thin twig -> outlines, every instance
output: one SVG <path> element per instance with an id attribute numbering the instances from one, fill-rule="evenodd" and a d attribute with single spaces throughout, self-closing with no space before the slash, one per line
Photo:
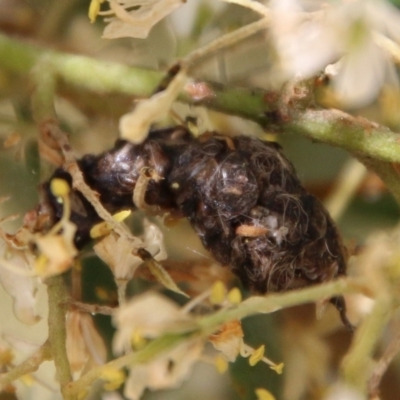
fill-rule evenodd
<path id="1" fill-rule="evenodd" d="M 221 50 L 236 44 L 241 41 L 267 28 L 270 22 L 268 18 L 264 18 L 262 19 L 244 26 L 230 33 L 224 35 L 218 38 L 204 46 L 191 52 L 191 53 L 180 60 L 182 64 L 192 68 L 196 66 L 196 64 L 215 53 Z"/>
<path id="2" fill-rule="evenodd" d="M 334 220 L 338 220 L 343 214 L 347 206 L 353 197 L 356 191 L 365 177 L 367 172 L 365 166 L 356 160 L 350 159 L 344 166 L 338 176 L 334 187 L 331 194 L 324 202 L 325 205 L 331 216 Z"/>
<path id="3" fill-rule="evenodd" d="M 268 7 L 267 8 L 264 4 L 251 0 L 223 0 L 229 3 L 236 4 L 252 10 L 253 11 L 267 18 L 270 18 L 271 14 L 271 13 Z"/>
<path id="4" fill-rule="evenodd" d="M 368 390 L 370 398 L 377 398 L 379 395 L 379 387 L 381 380 L 387 369 L 395 357 L 399 353 L 400 349 L 400 332 L 398 332 L 392 339 L 381 358 L 379 360 L 375 365 L 372 373 L 369 379 L 368 384 Z"/>
<path id="5" fill-rule="evenodd" d="M 391 312 L 393 305 L 389 289 L 385 292 L 382 292 L 377 295 L 373 308 L 369 315 L 365 318 L 355 333 L 351 346 L 342 363 L 342 375 L 344 380 L 350 385 L 358 389 L 361 393 L 366 395 L 370 368 L 372 364 L 372 355 L 381 336 L 391 316 Z"/>
<path id="6" fill-rule="evenodd" d="M 32 373 L 38 370 L 40 366 L 44 361 L 51 360 L 51 352 L 49 342 L 46 342 L 34 353 L 28 358 L 19 365 L 15 367 L 8 372 L 0 375 L 0 392 L 8 385 L 25 375 Z"/>
<path id="7" fill-rule="evenodd" d="M 79 310 L 81 312 L 93 314 L 112 315 L 114 312 L 115 308 L 107 306 L 103 306 L 95 304 L 91 304 L 83 303 L 79 301 L 76 301 L 72 299 L 69 299 L 65 304 L 66 306 L 70 308 Z"/>

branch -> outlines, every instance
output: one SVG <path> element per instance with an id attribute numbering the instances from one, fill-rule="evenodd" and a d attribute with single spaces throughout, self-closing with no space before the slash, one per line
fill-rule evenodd
<path id="1" fill-rule="evenodd" d="M 103 306 L 95 304 L 89 304 L 80 302 L 73 299 L 69 299 L 64 305 L 70 309 L 74 310 L 74 309 L 78 310 L 83 313 L 96 314 L 108 315 L 111 316 L 115 312 L 115 308 L 107 306 Z"/>
<path id="2" fill-rule="evenodd" d="M 303 289 L 295 290 L 283 293 L 275 293 L 264 296 L 258 296 L 252 297 L 231 309 L 224 309 L 213 314 L 204 317 L 197 320 L 199 330 L 191 333 L 189 337 L 186 332 L 179 335 L 166 335 L 156 339 L 142 350 L 125 355 L 106 364 L 92 369 L 78 380 L 67 385 L 66 392 L 70 395 L 77 395 L 85 391 L 85 389 L 101 376 L 103 370 L 108 368 L 119 369 L 130 366 L 151 361 L 162 353 L 175 347 L 184 341 L 198 337 L 207 338 L 209 334 L 216 331 L 220 325 L 230 321 L 240 319 L 260 313 L 270 313 L 286 307 L 313 302 L 322 298 L 329 298 L 348 293 L 358 293 L 360 289 L 358 281 L 346 278 Z"/>
<path id="3" fill-rule="evenodd" d="M 356 117 L 339 110 L 317 108 L 311 102 L 305 103 L 300 99 L 290 99 L 283 105 L 287 108 L 282 110 L 282 97 L 280 92 L 269 91 L 260 89 L 225 86 L 221 84 L 209 82 L 193 82 L 186 86 L 179 99 L 189 104 L 202 106 L 228 114 L 235 115 L 254 121 L 268 129 L 283 132 L 297 133 L 312 140 L 326 143 L 348 151 L 380 176 L 400 203 L 400 192 L 399 177 L 397 165 L 400 161 L 400 135 L 387 128 L 361 117 Z M 165 75 L 161 72 L 96 60 L 88 57 L 46 50 L 36 46 L 22 42 L 0 34 L 0 67 L 9 72 L 27 75 L 43 58 L 62 84 L 61 89 L 74 96 L 78 102 L 86 92 L 93 97 L 93 104 L 97 104 L 101 97 L 97 94 L 117 95 L 125 99 L 118 111 L 121 115 L 131 103 L 132 97 L 149 97 Z M 200 97 L 196 91 L 197 84 L 207 93 Z M 111 107 L 104 107 L 100 103 L 99 107 L 104 114 Z"/>
<path id="4" fill-rule="evenodd" d="M 65 387 L 72 379 L 69 363 L 66 350 L 66 310 L 62 305 L 66 302 L 67 298 L 66 290 L 64 286 L 63 276 L 59 275 L 47 279 L 46 282 L 47 286 L 49 310 L 48 319 L 49 339 L 52 356 L 54 360 L 58 380 L 65 399 L 71 399 L 75 398 L 65 394 Z"/>
<path id="5" fill-rule="evenodd" d="M 298 107 L 296 103 L 288 116 L 282 116 L 280 93 L 260 89 L 225 86 L 217 83 L 207 82 L 208 95 L 198 98 L 187 89 L 181 96 L 181 100 L 190 104 L 203 106 L 229 114 L 241 116 L 259 123 L 266 127 L 278 128 L 283 132 L 294 132 L 315 140 L 343 148 L 356 156 L 370 157 L 388 162 L 400 162 L 400 135 L 387 128 L 360 117 L 355 117 L 339 110 Z M 97 60 L 87 57 L 46 50 L 36 46 L 18 41 L 0 33 L 0 68 L 16 73 L 28 74 L 40 59 L 44 56 L 57 75 L 66 85 L 96 93 L 112 93 L 131 97 L 145 97 L 150 95 L 163 78 L 164 73 Z"/>
<path id="6" fill-rule="evenodd" d="M 0 67 L 11 72 L 27 75 L 36 64 L 45 56 L 58 76 L 62 80 L 67 84 L 96 93 L 117 93 L 129 96 L 149 96 L 160 81 L 163 76 L 162 72 L 156 72 L 141 68 L 129 67 L 124 65 L 96 60 L 89 57 L 82 56 L 58 52 L 46 49 L 11 38 L 3 34 L 0 34 Z"/>

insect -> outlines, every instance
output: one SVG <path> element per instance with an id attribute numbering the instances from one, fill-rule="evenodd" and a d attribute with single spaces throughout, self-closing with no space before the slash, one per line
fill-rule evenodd
<path id="1" fill-rule="evenodd" d="M 323 282 L 345 275 L 346 271 L 346 252 L 337 229 L 325 208 L 319 200 L 307 192 L 301 184 L 293 166 L 276 143 L 263 141 L 247 136 L 224 137 L 215 133 L 194 138 L 185 127 L 177 127 L 151 131 L 148 137 L 142 144 L 136 145 L 123 141 L 118 141 L 113 149 L 96 156 L 87 155 L 78 161 L 87 184 L 99 194 L 101 202 L 110 213 L 135 208 L 132 194 L 143 170 L 151 170 L 159 179 L 149 179 L 144 198 L 147 205 L 159 207 L 162 212 L 178 212 L 189 220 L 203 244 L 220 263 L 229 267 L 252 292 L 259 293 L 289 290 Z M 71 219 L 77 226 L 75 240 L 77 247 L 81 247 L 90 240 L 90 228 L 100 220 L 90 203 L 78 192 L 71 191 L 72 208 Z M 44 184 L 44 204 L 51 209 L 54 222 L 61 218 L 62 206 L 52 195 L 48 182 Z M 336 297 L 330 300 L 338 309 L 345 326 L 351 326 L 347 319 L 344 298 Z M 71 176 L 60 168 L 52 175 L 71 181 Z"/>

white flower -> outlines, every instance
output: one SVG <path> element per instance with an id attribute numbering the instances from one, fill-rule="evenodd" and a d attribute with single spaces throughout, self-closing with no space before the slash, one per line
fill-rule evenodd
<path id="1" fill-rule="evenodd" d="M 130 373 L 125 385 L 124 395 L 131 400 L 136 400 L 140 398 L 145 388 L 152 390 L 156 390 L 179 387 L 184 380 L 187 379 L 193 365 L 199 358 L 203 349 L 203 342 L 200 340 L 190 340 L 182 343 L 170 351 L 164 353 L 154 361 L 144 365 L 138 365 L 131 368 Z"/>
<path id="2" fill-rule="evenodd" d="M 143 241 L 145 245 L 146 250 L 152 255 L 155 260 L 160 261 L 167 259 L 167 253 L 165 248 L 163 235 L 161 231 L 158 226 L 152 223 L 151 224 L 146 218 L 144 221 L 144 230 Z"/>
<path id="3" fill-rule="evenodd" d="M 76 229 L 75 224 L 69 221 L 64 221 L 62 226 L 64 230 L 59 234 L 51 233 L 36 237 L 35 242 L 41 253 L 41 257 L 36 260 L 35 271 L 39 276 L 46 277 L 60 274 L 66 271 L 73 265 L 77 252 L 74 243 L 74 237 Z"/>
<path id="4" fill-rule="evenodd" d="M 13 307 L 14 315 L 22 322 L 29 325 L 34 324 L 40 319 L 36 313 L 36 302 L 37 280 L 31 276 L 32 268 L 34 261 L 33 255 L 26 251 L 13 248 L 0 238 L 0 282 L 4 289 L 13 298 Z"/>
<path id="5" fill-rule="evenodd" d="M 322 14 L 311 17 L 304 13 L 300 1 L 296 0 L 273 0 L 271 3 L 271 30 L 278 53 L 280 65 L 286 78 L 298 75 L 304 77 L 308 77 L 313 75 L 338 57 L 339 53 L 339 46 L 336 33 L 332 26 L 326 23 L 326 15 Z"/>
<path id="6" fill-rule="evenodd" d="M 111 268 L 116 280 L 128 280 L 132 278 L 139 265 L 143 263 L 142 259 L 132 253 L 132 245 L 128 238 L 124 237 L 112 232 L 94 246 L 94 250 L 99 258 L 100 258 Z M 159 261 L 164 260 L 167 256 L 164 244 L 162 233 L 158 227 L 147 220 L 144 220 L 144 225 L 143 244 L 147 251 L 152 255 L 155 260 Z"/>
<path id="7" fill-rule="evenodd" d="M 143 261 L 137 256 L 133 255 L 131 242 L 125 237 L 112 232 L 94 246 L 94 250 L 98 257 L 104 261 L 111 269 L 116 280 L 128 280 L 132 278 L 137 268 Z"/>
<path id="8" fill-rule="evenodd" d="M 110 12 L 99 12 L 100 15 L 106 16 L 111 14 L 113 16 L 109 18 L 105 18 L 105 22 L 110 24 L 104 29 L 103 38 L 112 39 L 125 37 L 146 38 L 154 25 L 184 3 L 182 0 L 108 0 L 110 5 Z"/>
<path id="9" fill-rule="evenodd" d="M 135 335 L 139 335 L 143 338 L 148 339 L 153 339 L 167 333 L 179 333 L 193 329 L 197 326 L 187 314 L 182 313 L 178 305 L 167 298 L 155 292 L 149 292 L 134 298 L 119 308 L 114 315 L 114 322 L 118 330 L 115 336 L 113 346 L 115 352 L 120 353 L 132 347 L 132 340 Z"/>
<path id="10" fill-rule="evenodd" d="M 337 75 L 333 79 L 333 86 L 340 100 L 347 106 L 362 106 L 372 101 L 379 92 L 384 83 L 398 85 L 393 65 L 388 53 L 381 48 L 377 40 L 382 35 L 395 40 L 400 40 L 400 14 L 398 10 L 384 0 L 340 0 L 329 2 L 307 2 L 311 7 L 305 8 L 305 3 L 298 0 L 272 0 L 271 5 L 272 16 L 271 21 L 271 30 L 274 37 L 279 59 L 284 75 L 284 79 L 289 79 L 294 76 L 310 77 L 316 74 L 330 63 L 341 59 Z"/>
<path id="11" fill-rule="evenodd" d="M 235 320 L 225 324 L 221 327 L 219 331 L 213 334 L 209 338 L 210 342 L 213 344 L 214 348 L 221 352 L 226 358 L 230 362 L 234 362 L 240 353 L 243 347 L 243 339 L 244 335 L 241 324 L 239 320 Z"/>
<path id="12" fill-rule="evenodd" d="M 151 292 L 139 296 L 122 306 L 114 315 L 114 322 L 117 328 L 117 332 L 115 336 L 113 346 L 115 351 L 119 353 L 130 350 L 133 345 L 137 345 L 140 340 L 153 339 L 168 333 L 181 333 L 193 331 L 197 326 L 190 316 L 182 312 L 177 304 L 157 293 Z M 193 364 L 200 357 L 204 344 L 201 338 L 184 341 L 172 349 L 159 355 L 155 360 L 145 364 L 134 365 L 130 369 L 130 374 L 125 386 L 124 395 L 132 400 L 139 399 L 146 387 L 153 390 L 176 387 L 187 377 Z"/>

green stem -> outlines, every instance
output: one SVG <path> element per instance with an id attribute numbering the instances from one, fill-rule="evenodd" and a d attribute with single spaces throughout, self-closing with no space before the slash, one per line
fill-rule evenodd
<path id="1" fill-rule="evenodd" d="M 311 303 L 321 299 L 327 299 L 348 293 L 355 293 L 359 292 L 359 285 L 354 281 L 347 278 L 334 281 L 302 289 L 278 293 L 272 293 L 265 296 L 253 296 L 243 302 L 235 308 L 220 311 L 205 317 L 198 321 L 203 330 L 209 333 L 213 331 L 220 325 L 236 319 L 240 320 L 246 317 L 260 313 L 269 313 L 274 312 L 280 309 L 302 304 Z"/>
<path id="2" fill-rule="evenodd" d="M 52 68 L 56 71 L 58 76 L 69 85 L 78 87 L 78 88 L 98 93 L 117 93 L 129 96 L 149 96 L 163 77 L 163 73 L 140 68 L 130 67 L 115 63 L 106 62 L 93 59 L 88 57 L 70 54 L 49 50 L 11 38 L 3 34 L 0 34 L 0 67 L 13 73 L 28 74 L 40 59 L 44 56 L 49 60 L 51 60 Z"/>
<path id="3" fill-rule="evenodd" d="M 283 125 L 283 131 L 297 133 L 314 140 L 336 146 L 348 151 L 356 157 L 369 157 L 383 161 L 399 163 L 400 159 L 400 135 L 391 131 L 388 127 L 381 126 L 362 117 L 355 117 L 342 111 L 334 109 L 303 109 L 291 115 L 289 120 Z"/>
<path id="4" fill-rule="evenodd" d="M 48 321 L 49 337 L 49 341 L 51 348 L 52 356 L 56 367 L 57 379 L 60 384 L 64 399 L 74 399 L 74 397 L 69 395 L 65 392 L 66 385 L 71 382 L 72 379 L 71 372 L 66 349 L 66 311 L 63 305 L 67 300 L 67 294 L 62 275 L 58 275 L 47 279 L 46 282 L 47 286 L 49 310 Z"/>
<path id="5" fill-rule="evenodd" d="M 82 394 L 86 392 L 88 386 L 101 377 L 103 371 L 108 368 L 117 369 L 121 369 L 128 366 L 129 367 L 150 361 L 162 353 L 173 348 L 188 337 L 181 335 L 166 335 L 152 342 L 142 350 L 132 353 L 126 355 L 116 359 L 102 366 L 98 366 L 93 368 L 87 373 L 75 382 L 70 382 L 66 388 L 66 393 L 71 396 L 74 396 Z"/>
<path id="6" fill-rule="evenodd" d="M 34 120 L 39 124 L 40 124 L 49 119 L 56 119 L 56 113 L 54 105 L 54 99 L 56 91 L 56 74 L 54 69 L 51 64 L 51 58 L 49 55 L 45 55 L 39 59 L 31 71 L 31 77 L 34 88 L 31 99 L 32 112 Z"/>
<path id="7" fill-rule="evenodd" d="M 341 279 L 339 280 L 303 289 L 290 291 L 283 293 L 276 293 L 265 296 L 252 297 L 231 309 L 224 309 L 211 315 L 206 316 L 197 320 L 199 328 L 197 331 L 178 335 L 166 335 L 156 339 L 142 350 L 124 356 L 110 362 L 105 365 L 96 367 L 75 382 L 72 382 L 67 385 L 66 393 L 74 395 L 84 393 L 87 387 L 100 377 L 104 369 L 109 368 L 119 369 L 132 366 L 141 363 L 149 362 L 162 353 L 173 348 L 181 342 L 198 338 L 205 338 L 211 333 L 216 331 L 220 325 L 233 320 L 239 319 L 260 313 L 270 313 L 279 309 L 301 304 L 313 302 L 322 298 L 328 298 L 347 293 L 352 293 L 359 292 L 359 286 L 356 281 L 348 279 Z"/>
<path id="8" fill-rule="evenodd" d="M 342 375 L 345 381 L 356 388 L 365 395 L 367 391 L 367 382 L 372 369 L 372 356 L 378 342 L 389 320 L 392 313 L 393 306 L 389 296 L 384 294 L 376 299 L 374 306 L 370 314 L 364 320 L 359 328 L 356 332 L 349 350 L 342 364 Z"/>
<path id="9" fill-rule="evenodd" d="M 359 157 L 364 156 L 388 162 L 400 163 L 400 135 L 384 127 L 362 118 L 352 116 L 339 110 L 325 109 L 302 108 L 291 113 L 287 120 L 280 118 L 280 93 L 252 88 L 231 87 L 209 82 L 201 82 L 208 86 L 208 94 L 200 98 L 186 89 L 179 99 L 190 104 L 204 106 L 219 111 L 248 118 L 265 126 L 285 132 L 294 132 L 312 139 L 340 147 Z M 17 73 L 27 74 L 45 53 L 55 72 L 66 85 L 95 93 L 112 93 L 130 97 L 138 97 L 149 96 L 163 77 L 164 73 L 97 60 L 87 57 L 46 50 L 19 41 L 0 34 L 0 68 Z"/>
<path id="10" fill-rule="evenodd" d="M 186 88 L 179 99 L 190 104 L 205 106 L 211 109 L 248 118 L 265 126 L 285 132 L 294 132 L 314 140 L 340 147 L 359 157 L 364 156 L 388 162 L 400 163 L 400 135 L 384 127 L 362 118 L 352 116 L 339 110 L 327 109 L 300 108 L 291 113 L 287 119 L 280 117 L 280 93 L 251 88 L 231 87 L 209 82 L 200 82 L 208 87 L 207 95 L 198 97 Z M 27 74 L 45 54 L 54 71 L 67 86 L 79 88 L 80 90 L 98 93 L 117 94 L 130 97 L 148 97 L 163 78 L 164 73 L 97 60 L 87 57 L 46 50 L 19 41 L 0 34 L 0 68 L 17 73 Z"/>

